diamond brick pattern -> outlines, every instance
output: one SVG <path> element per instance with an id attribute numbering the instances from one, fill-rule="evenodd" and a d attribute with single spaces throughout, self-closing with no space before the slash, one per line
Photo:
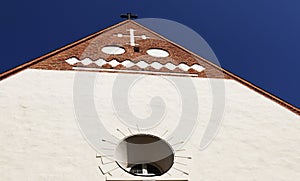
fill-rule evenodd
<path id="1" fill-rule="evenodd" d="M 84 65 L 88 65 L 92 63 L 93 61 L 91 59 L 87 58 L 84 59 L 80 62 Z"/>
<path id="2" fill-rule="evenodd" d="M 169 62 L 165 64 L 162 64 L 158 62 L 154 62 L 150 63 L 150 64 L 142 60 L 136 63 L 133 62 L 129 60 L 126 60 L 122 62 L 118 62 L 118 61 L 114 59 L 110 61 L 107 61 L 103 59 L 99 59 L 95 61 L 90 60 L 92 59 L 86 58 L 82 60 L 81 61 L 76 58 L 73 57 L 66 60 L 65 60 L 68 64 L 73 65 L 74 65 L 79 62 L 80 62 L 85 66 L 92 64 L 96 64 L 100 69 L 103 65 L 107 64 L 112 65 L 110 66 L 115 67 L 119 65 L 122 65 L 127 68 L 130 68 L 134 66 L 138 66 L 139 68 L 144 69 L 147 67 L 151 67 L 157 70 L 160 70 L 161 68 L 165 68 L 171 71 L 172 71 L 177 68 L 186 72 L 187 72 L 191 69 L 193 69 L 199 72 L 203 71 L 205 68 L 198 64 L 194 64 L 191 66 L 186 65 L 188 64 L 182 63 L 178 65 L 175 65 Z"/>

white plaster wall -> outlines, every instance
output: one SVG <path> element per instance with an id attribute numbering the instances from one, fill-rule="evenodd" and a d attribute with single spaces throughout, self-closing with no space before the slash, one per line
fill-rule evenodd
<path id="1" fill-rule="evenodd" d="M 0 172 L 1 180 L 105 180 L 97 168 L 99 161 L 95 157 L 96 151 L 91 148 L 82 136 L 74 115 L 73 96 L 73 82 L 75 71 L 57 71 L 33 70 L 29 69 L 0 82 Z M 215 140 L 203 151 L 198 150 L 199 142 L 208 123 L 212 102 L 212 97 L 209 83 L 207 79 L 192 78 L 198 92 L 199 110 L 199 123 L 189 142 L 184 146 L 187 151 L 183 153 L 193 158 L 189 166 L 190 180 L 194 181 L 203 180 L 297 180 L 300 176 L 300 120 L 299 116 L 232 80 L 226 80 L 226 105 L 222 125 Z M 160 135 L 166 129 L 173 130 L 176 125 L 176 119 L 180 114 L 180 98 L 178 94 L 166 80 L 155 76 L 145 76 L 143 81 L 133 87 L 130 95 L 131 107 L 139 117 L 145 117 L 151 113 L 150 109 L 145 105 L 150 98 L 158 94 L 164 96 L 169 110 L 165 116 L 167 121 L 147 132 Z M 109 131 L 118 138 L 123 137 L 114 130 L 118 127 L 123 130 L 128 129 L 120 123 L 112 108 L 111 95 L 106 94 L 111 90 L 112 82 L 118 74 L 112 73 L 98 73 L 100 78 L 96 80 L 95 89 L 95 101 L 98 113 L 105 118 L 104 124 Z M 145 95 L 140 92 L 151 89 L 152 94 Z M 123 76 L 132 76 L 127 73 Z"/>
<path id="2" fill-rule="evenodd" d="M 27 70 L 0 82 L 0 141 L 1 145 L 0 152 L 0 180 L 40 180 L 103 180 L 103 177 L 99 174 L 95 157 L 95 151 L 91 149 L 81 135 L 74 117 L 72 100 L 73 78 L 73 73 L 31 70 Z"/>

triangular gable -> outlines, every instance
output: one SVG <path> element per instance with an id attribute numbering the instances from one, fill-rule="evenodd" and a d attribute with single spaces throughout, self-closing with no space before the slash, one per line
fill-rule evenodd
<path id="1" fill-rule="evenodd" d="M 233 79 L 285 107 L 296 114 L 300 115 L 300 109 L 286 102 L 237 76 L 217 66 L 205 59 L 176 44 L 132 20 L 127 20 L 120 23 L 93 34 L 87 37 L 45 55 L 36 59 L 19 66 L 0 75 L 0 81 L 27 68 L 35 69 L 58 70 L 64 70 L 73 71 L 80 70 L 84 71 L 115 72 L 151 74 L 165 74 L 179 76 L 192 76 L 202 78 L 210 78 Z M 169 55 L 166 57 L 154 57 L 148 54 L 146 51 L 153 48 L 167 50 Z M 125 53 L 119 54 L 108 54 L 103 52 L 103 48 L 109 46 L 123 47 Z M 133 43 L 129 36 L 130 31 L 134 31 L 135 38 Z"/>

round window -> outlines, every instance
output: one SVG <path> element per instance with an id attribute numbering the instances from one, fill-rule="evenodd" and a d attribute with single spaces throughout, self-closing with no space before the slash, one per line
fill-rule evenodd
<path id="1" fill-rule="evenodd" d="M 101 51 L 107 54 L 113 55 L 117 55 L 125 53 L 125 49 L 121 47 L 117 46 L 106 46 L 102 48 Z"/>
<path id="2" fill-rule="evenodd" d="M 147 54 L 152 55 L 150 56 L 161 58 L 170 56 L 169 55 L 169 54 L 166 50 L 153 48 L 154 49 L 151 49 L 147 50 Z"/>
<path id="3" fill-rule="evenodd" d="M 168 171 L 172 167 L 174 160 L 174 154 L 173 150 L 169 144 L 165 141 L 158 137 L 152 135 L 142 134 L 133 135 L 122 140 L 118 145 L 115 151 L 115 158 L 117 163 L 122 169 L 131 174 L 137 176 L 158 176 L 162 175 Z"/>

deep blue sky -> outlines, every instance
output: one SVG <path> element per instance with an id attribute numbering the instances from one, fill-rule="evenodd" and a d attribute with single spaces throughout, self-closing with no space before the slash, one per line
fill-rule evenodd
<path id="1" fill-rule="evenodd" d="M 222 67 L 300 108 L 300 83 L 299 79 L 300 55 L 300 0 L 294 0 L 207 0 L 186 0 L 182 1 L 170 0 L 111 0 L 107 1 L 95 0 L 80 1 L 61 0 L 43 1 L 39 0 L 23 1 L 1 1 L 0 7 L 1 33 L 1 67 L 0 71 L 3 72 L 14 67 L 79 39 L 121 21 L 118 14 L 129 12 L 137 13 L 140 18 L 163 18 L 173 20 L 188 26 L 200 34 L 209 44 L 217 55 Z"/>

